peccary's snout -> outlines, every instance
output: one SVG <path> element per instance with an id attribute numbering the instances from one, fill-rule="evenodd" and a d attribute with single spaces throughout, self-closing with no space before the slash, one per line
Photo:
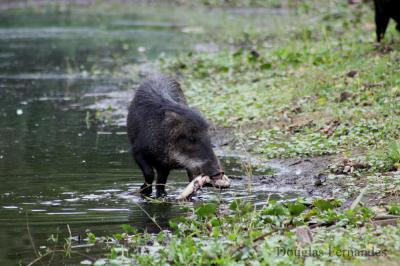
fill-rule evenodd
<path id="1" fill-rule="evenodd" d="M 222 167 L 221 166 L 220 162 L 216 156 L 210 160 L 207 160 L 203 165 L 201 168 L 201 173 L 210 177 L 215 177 L 222 176 L 224 172 Z"/>

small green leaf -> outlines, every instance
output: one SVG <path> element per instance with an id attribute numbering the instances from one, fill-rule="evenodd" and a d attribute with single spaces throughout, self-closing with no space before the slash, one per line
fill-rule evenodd
<path id="1" fill-rule="evenodd" d="M 296 202 L 294 203 L 289 203 L 288 206 L 289 211 L 291 216 L 297 216 L 301 214 L 306 208 L 306 206 L 300 203 Z"/>
<path id="2" fill-rule="evenodd" d="M 264 209 L 263 213 L 264 215 L 281 216 L 286 216 L 289 214 L 288 209 L 281 204 L 279 203 L 272 203 L 274 204 L 270 204 L 266 209 Z"/>
<path id="3" fill-rule="evenodd" d="M 110 253 L 109 256 L 110 259 L 116 259 L 118 255 L 118 254 L 115 248 L 112 248 Z"/>
<path id="4" fill-rule="evenodd" d="M 180 216 L 175 218 L 174 218 L 169 221 L 169 225 L 172 229 L 176 229 L 178 228 L 178 224 L 183 223 L 187 221 L 187 218 Z"/>
<path id="5" fill-rule="evenodd" d="M 260 67 L 261 70 L 268 70 L 272 68 L 272 64 L 270 63 L 263 63 Z"/>
<path id="6" fill-rule="evenodd" d="M 232 201 L 229 207 L 229 209 L 233 211 L 237 211 L 238 210 L 241 203 L 242 202 L 238 199 L 234 199 L 236 200 Z"/>
<path id="7" fill-rule="evenodd" d="M 133 227 L 127 224 L 124 224 L 121 226 L 124 232 L 127 233 L 135 233 L 137 232 L 136 228 Z"/>
<path id="8" fill-rule="evenodd" d="M 90 232 L 88 234 L 87 232 L 88 241 L 89 243 L 94 244 L 96 243 L 96 235 Z"/>
<path id="9" fill-rule="evenodd" d="M 209 217 L 215 214 L 217 209 L 217 205 L 213 203 L 205 203 L 207 204 L 203 204 L 196 209 L 196 214 L 200 217 Z"/>
<path id="10" fill-rule="evenodd" d="M 210 220 L 210 224 L 214 227 L 216 227 L 220 226 L 220 222 L 217 217 L 215 217 Z"/>
<path id="11" fill-rule="evenodd" d="M 334 206 L 330 201 L 321 199 L 318 199 L 313 202 L 313 205 L 321 211 L 324 211 L 329 210 L 334 208 Z"/>
<path id="12" fill-rule="evenodd" d="M 394 204 L 390 204 L 388 207 L 388 213 L 394 215 L 400 215 L 400 205 L 393 203 Z"/>
<path id="13" fill-rule="evenodd" d="M 114 238 L 119 241 L 123 240 L 123 238 L 122 234 L 117 233 L 113 235 Z"/>

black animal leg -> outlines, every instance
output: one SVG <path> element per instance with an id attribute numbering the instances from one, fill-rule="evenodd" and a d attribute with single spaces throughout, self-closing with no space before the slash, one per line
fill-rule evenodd
<path id="1" fill-rule="evenodd" d="M 186 169 L 187 174 L 189 182 L 191 182 L 192 181 L 194 177 L 192 171 L 191 171 L 188 169 Z"/>
<path id="2" fill-rule="evenodd" d="M 376 28 L 377 41 L 380 42 L 384 37 L 389 21 L 390 17 L 386 14 L 382 12 L 376 12 L 375 18 Z"/>
<path id="3" fill-rule="evenodd" d="M 134 158 L 136 162 L 141 169 L 143 173 L 145 179 L 145 183 L 141 186 L 141 193 L 146 196 L 150 196 L 152 192 L 152 184 L 154 180 L 154 171 L 152 167 L 146 162 L 142 155 L 138 154 L 134 154 Z"/>
<path id="4" fill-rule="evenodd" d="M 167 194 L 165 190 L 165 187 L 169 173 L 170 172 L 168 169 L 164 169 L 160 168 L 162 169 L 155 169 L 157 170 L 157 174 L 156 193 L 156 198 L 165 197 Z"/>

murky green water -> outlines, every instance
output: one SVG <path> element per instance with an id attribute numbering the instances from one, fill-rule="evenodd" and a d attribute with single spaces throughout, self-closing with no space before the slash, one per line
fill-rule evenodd
<path id="1" fill-rule="evenodd" d="M 87 125 L 87 112 L 93 116 L 94 110 L 85 108 L 96 103 L 100 95 L 121 90 L 130 97 L 134 92 L 126 89 L 139 81 L 121 78 L 114 74 L 125 64 L 131 64 L 158 57 L 162 53 L 171 54 L 178 50 L 189 49 L 194 42 L 190 36 L 179 31 L 172 21 L 154 22 L 151 17 L 143 17 L 140 13 L 122 16 L 77 16 L 67 11 L 61 12 L 2 11 L 0 15 L 0 217 L 0 265 L 13 265 L 19 261 L 28 262 L 35 258 L 27 228 L 28 224 L 36 248 L 45 244 L 48 237 L 59 230 L 65 235 L 67 223 L 71 228 L 73 236 L 84 236 L 86 229 L 90 228 L 92 232 L 103 235 L 119 230 L 122 224 L 128 224 L 141 229 L 156 230 L 147 216 L 137 207 L 138 203 L 152 215 L 156 215 L 160 226 L 166 226 L 170 218 L 185 213 L 177 204 L 154 204 L 145 202 L 134 193 L 143 182 L 142 176 L 127 153 L 128 145 L 124 126 L 103 127 L 92 123 Z M 262 201 L 269 194 L 267 188 L 257 187 L 250 194 L 243 183 L 233 183 L 232 189 L 222 192 L 222 198 L 244 197 Z M 187 183 L 185 175 L 177 170 L 169 178 L 169 194 L 174 198 Z M 222 158 L 227 172 L 237 174 L 241 170 L 235 158 Z M 218 195 L 218 191 L 206 188 L 202 195 L 205 200 Z"/>

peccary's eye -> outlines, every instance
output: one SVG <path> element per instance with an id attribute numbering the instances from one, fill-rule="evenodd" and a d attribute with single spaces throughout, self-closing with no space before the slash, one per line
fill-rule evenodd
<path id="1" fill-rule="evenodd" d="M 189 141 L 192 143 L 195 143 L 196 141 L 197 140 L 193 137 L 189 137 Z"/>

